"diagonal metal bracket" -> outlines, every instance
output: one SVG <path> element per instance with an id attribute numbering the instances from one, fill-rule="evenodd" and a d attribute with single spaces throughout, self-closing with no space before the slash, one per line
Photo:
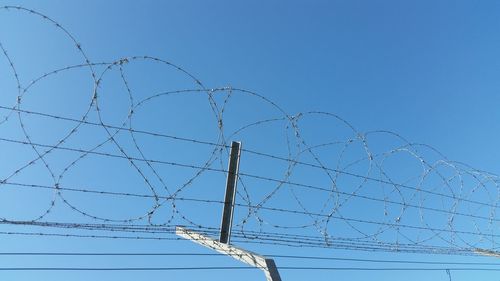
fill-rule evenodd
<path id="1" fill-rule="evenodd" d="M 474 250 L 475 253 L 480 255 L 494 257 L 500 258 L 500 252 L 478 248 Z"/>
<path id="2" fill-rule="evenodd" d="M 179 236 L 192 241 L 203 246 L 232 257 L 235 259 L 254 267 L 261 269 L 265 274 L 267 281 L 282 281 L 275 263 L 273 259 L 266 258 L 257 254 L 231 245 L 220 242 L 211 238 L 187 229 L 178 226 L 175 233 Z"/>

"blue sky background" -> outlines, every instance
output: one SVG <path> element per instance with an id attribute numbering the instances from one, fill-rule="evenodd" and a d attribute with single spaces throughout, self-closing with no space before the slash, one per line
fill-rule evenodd
<path id="1" fill-rule="evenodd" d="M 92 61 L 113 61 L 122 57 L 145 55 L 161 58 L 180 66 L 202 81 L 207 88 L 230 86 L 256 92 L 275 102 L 289 114 L 308 111 L 327 111 L 341 116 L 360 131 L 387 130 L 396 132 L 413 142 L 430 144 L 449 158 L 495 174 L 500 171 L 498 143 L 500 128 L 499 93 L 500 3 L 496 1 L 316 1 L 259 1 L 248 3 L 229 1 L 1 1 L 0 5 L 21 5 L 47 15 L 56 20 L 74 35 Z M 61 32 L 40 19 L 18 12 L 1 10 L 0 15 L 0 40 L 13 59 L 23 85 L 46 71 L 82 62 L 82 57 Z M 205 100 L 195 95 L 172 95 L 139 108 L 136 126 L 142 129 L 216 142 L 217 133 L 216 122 Z M 72 252 L 210 252 L 188 241 L 136 241 L 7 236 L 2 237 L 5 252 L 67 251 Z M 22 104 L 27 109 L 78 118 L 84 113 L 92 95 L 93 86 L 88 69 L 81 68 L 49 78 L 32 89 Z M 262 277 L 259 271 L 200 271 L 193 272 L 0 272 L 0 278 L 8 280 L 123 280 L 150 279 L 185 280 L 214 279 L 255 280 Z M 240 265 L 224 257 L 171 258 L 167 257 L 31 257 L 1 257 L 3 266 L 173 266 Z M 61 182 L 70 186 L 105 186 L 116 191 L 129 190 L 144 183 L 131 171 L 129 163 L 90 156 L 65 175 Z M 192 79 L 170 68 L 148 62 L 132 64 L 127 73 L 138 100 L 166 88 L 199 88 Z M 283 280 L 307 280 L 313 276 L 319 280 L 401 280 L 448 280 L 445 271 L 423 272 L 282 271 Z M 480 261 L 494 262 L 496 259 L 361 252 L 248 245 L 253 250 L 264 253 L 427 260 Z M 3 218 L 29 219 L 50 203 L 50 193 L 39 191 L 3 191 L 0 210 Z M 282 116 L 275 108 L 258 99 L 236 95 L 228 105 L 225 127 L 230 131 L 253 121 Z M 211 152 L 205 147 L 188 148 L 178 143 L 146 138 L 140 139 L 149 158 L 202 165 Z M 117 125 L 127 116 L 127 98 L 117 72 L 110 71 L 101 84 L 103 121 Z M 67 198 L 87 210 L 119 217 L 138 214 L 151 203 L 138 200 L 101 200 L 88 195 L 68 194 Z M 284 156 L 283 122 L 248 130 L 239 136 L 245 147 Z M 316 143 L 350 134 L 342 124 L 328 117 L 302 121 L 304 137 Z M 26 117 L 26 125 L 37 142 L 54 143 L 71 124 Z M 223 199 L 224 175 L 209 173 L 196 182 L 186 195 Z M 2 179 L 33 156 L 33 150 L 2 143 Z M 282 175 L 286 166 L 243 155 L 242 169 L 251 173 L 275 177 Z M 16 86 L 3 56 L 0 61 L 1 105 L 12 106 L 17 98 Z M 216 227 L 220 214 L 219 206 L 180 205 L 181 210 L 198 221 Z M 79 147 L 102 140 L 103 130 L 87 128 L 67 144 Z M 51 179 L 39 164 L 16 179 L 21 182 L 50 184 Z M 387 166 L 396 178 L 415 174 L 418 170 L 403 159 L 397 158 Z M 169 167 L 157 169 L 167 176 L 171 186 L 183 184 L 192 172 Z M 452 272 L 453 280 L 498 280 L 495 272 Z M 305 169 L 298 171 L 292 179 L 303 183 L 327 185 L 329 181 Z M 278 265 L 323 266 L 359 266 L 354 263 L 278 260 Z M 2 137 L 22 139 L 18 124 L 11 121 L 0 126 Z M 58 204 L 51 220 L 79 221 L 80 217 Z M 56 153 L 48 158 L 58 173 L 74 155 Z M 367 218 L 362 202 L 356 201 L 345 209 L 353 217 Z M 274 203 L 279 206 L 291 206 L 290 198 L 283 194 Z M 445 222 L 436 217 L 428 221 L 435 227 L 445 227 Z M 313 206 L 321 194 L 303 194 Z M 296 218 L 281 216 L 270 219 L 286 224 Z M 132 145 L 128 137 L 121 140 L 127 148 Z M 168 216 L 168 210 L 159 211 L 159 219 Z M 118 153 L 111 145 L 102 151 Z M 386 143 L 381 139 L 373 145 L 383 147 Z M 220 190 L 207 190 L 206 186 L 220 186 Z M 261 183 L 249 181 L 248 185 L 254 187 Z M 390 138 L 390 146 L 399 142 Z M 3 226 L 4 231 L 15 229 Z"/>

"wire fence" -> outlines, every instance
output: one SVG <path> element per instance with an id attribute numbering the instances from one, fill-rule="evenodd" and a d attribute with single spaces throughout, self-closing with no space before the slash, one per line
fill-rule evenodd
<path id="1" fill-rule="evenodd" d="M 5 202 L 21 198 L 22 202 L 33 202 L 26 214 L 18 214 L 6 205 L 0 211 L 0 225 L 12 227 L 0 233 L 1 235 L 42 236 L 117 239 L 177 240 L 174 227 L 180 225 L 214 236 L 218 233 L 218 220 L 214 218 L 222 207 L 221 187 L 225 179 L 229 146 L 231 140 L 241 140 L 243 145 L 233 242 L 240 243 L 372 251 L 459 255 L 475 255 L 479 249 L 494 252 L 499 250 L 500 236 L 497 231 L 500 219 L 497 215 L 500 177 L 451 160 L 429 145 L 410 142 L 396 133 L 387 131 L 360 131 L 347 121 L 332 113 L 312 111 L 290 114 L 276 103 L 255 92 L 230 86 L 210 88 L 185 69 L 166 60 L 150 56 L 132 56 L 107 62 L 93 62 L 75 36 L 58 22 L 36 11 L 21 7 L 2 6 L 0 12 L 40 21 L 63 38 L 65 48 L 70 47 L 80 61 L 69 64 L 60 64 L 28 78 L 24 77 L 15 57 L 9 50 L 10 41 L 0 37 L 0 49 L 3 56 L 0 66 L 1 73 L 10 73 L 0 105 L 0 149 L 14 160 L 1 164 L 0 191 Z M 489 268 L 387 268 L 295 267 L 299 269 L 332 270 L 446 270 L 451 280 L 450 270 L 498 270 Z M 113 268 L 52 268 L 49 270 L 118 270 Z M 126 270 L 195 270 L 190 268 L 130 268 Z M 0 270 L 45 270 L 41 268 L 0 268 Z M 82 81 L 88 83 L 86 87 L 72 87 Z M 30 195 L 22 190 L 37 190 L 36 195 Z M 199 269 L 229 269 L 224 266 Z"/>

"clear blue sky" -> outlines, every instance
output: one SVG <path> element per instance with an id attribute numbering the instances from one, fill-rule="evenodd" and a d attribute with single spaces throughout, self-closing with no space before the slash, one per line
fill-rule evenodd
<path id="1" fill-rule="evenodd" d="M 110 62 L 124 57 L 145 55 L 160 58 L 182 67 L 209 88 L 230 86 L 256 92 L 277 104 L 290 115 L 311 111 L 332 112 L 346 120 L 361 132 L 384 130 L 396 132 L 411 142 L 429 144 L 449 158 L 495 174 L 500 172 L 498 143 L 500 128 L 499 92 L 500 56 L 500 3 L 495 1 L 308 1 L 257 1 L 250 3 L 227 1 L 1 1 L 0 5 L 19 5 L 42 13 L 57 21 L 74 36 L 92 62 Z M 42 74 L 58 68 L 85 62 L 73 43 L 57 28 L 36 16 L 1 9 L 0 14 L 0 40 L 13 62 L 23 87 Z M 134 128 L 208 141 L 217 141 L 217 122 L 205 98 L 193 93 L 155 98 L 137 109 Z M 115 191 L 147 193 L 147 186 L 128 161 L 92 155 L 63 171 L 79 153 L 55 152 L 47 156 L 46 160 L 63 187 L 103 187 Z M 210 252 L 189 242 L 40 237 L 1 235 L 2 252 Z M 77 118 L 84 114 L 90 102 L 94 85 L 87 68 L 83 67 L 51 76 L 31 88 L 21 102 L 24 109 Z M 0 280 L 128 280 L 164 278 L 168 280 L 256 280 L 263 277 L 256 271 L 129 272 L 0 272 Z M 223 257 L 174 258 L 170 257 L 0 257 L 2 267 L 59 266 L 236 266 L 240 264 Z M 161 91 L 201 88 L 190 77 L 165 65 L 137 60 L 123 66 L 136 102 Z M 444 260 L 495 263 L 495 259 L 298 248 L 245 244 L 247 248 L 263 253 L 385 259 Z M 312 275 L 319 280 L 449 280 L 445 271 L 415 272 L 282 271 L 283 280 L 310 280 Z M 51 192 L 27 190 L 18 191 L 0 186 L 0 217 L 18 220 L 34 219 L 51 201 Z M 236 93 L 228 103 L 224 123 L 227 134 L 246 124 L 283 116 L 276 108 L 258 98 Z M 146 158 L 201 165 L 210 157 L 210 148 L 139 136 Z M 139 199 L 109 200 L 96 196 L 67 193 L 65 199 L 92 214 L 121 218 L 142 215 L 152 202 Z M 127 115 L 127 93 L 116 67 L 106 73 L 98 90 L 103 122 L 119 126 Z M 287 155 L 283 121 L 253 127 L 235 137 L 247 148 L 277 155 Z M 312 145 L 353 136 L 343 124 L 331 117 L 314 116 L 299 121 L 302 136 Z M 75 124 L 25 115 L 23 121 L 34 143 L 55 144 Z M 0 179 L 5 178 L 36 155 L 29 147 L 1 142 Z M 217 173 L 205 173 L 182 195 L 222 200 L 225 177 Z M 286 169 L 285 164 L 243 154 L 241 171 L 281 179 Z M 197 223 L 217 228 L 221 207 L 181 202 L 178 209 Z M 5 57 L 0 52 L 0 106 L 13 106 L 18 95 L 16 83 Z M 415 161 L 403 157 L 384 162 L 391 177 L 412 184 L 421 171 Z M 88 149 L 106 138 L 103 128 L 85 127 L 66 145 Z M 18 182 L 52 185 L 54 181 L 40 161 L 11 180 Z M 74 212 L 58 198 L 46 221 L 96 222 Z M 193 170 L 157 165 L 157 170 L 174 190 L 192 176 Z M 279 265 L 353 267 L 387 267 L 393 264 L 363 264 L 334 261 L 324 262 L 277 259 Z M 361 200 L 353 200 L 344 208 L 343 215 L 367 220 L 381 218 Z M 305 168 L 298 168 L 290 180 L 318 186 L 330 186 L 328 178 Z M 15 113 L 9 121 L 0 125 L 0 135 L 5 138 L 25 140 Z M 453 280 L 497 280 L 497 272 L 452 271 Z M 247 187 L 258 203 L 265 195 L 261 188 L 273 188 L 271 183 L 246 178 Z M 376 153 L 401 146 L 401 140 L 384 136 L 371 142 Z M 308 218 L 263 213 L 269 223 L 289 225 Z M 292 193 L 277 193 L 272 206 L 297 208 Z M 432 228 L 447 228 L 447 218 L 427 212 L 425 219 Z M 326 149 L 317 151 L 326 165 L 335 167 L 339 151 Z M 322 193 L 296 192 L 310 206 L 325 202 Z M 491 197 L 481 191 L 470 199 L 496 203 L 498 189 L 490 184 Z M 58 232 L 58 229 L 2 226 L 0 231 Z M 451 209 L 449 202 L 416 199 L 405 193 L 419 204 Z M 484 209 L 473 209 L 467 205 L 454 211 L 497 218 Z M 168 204 L 152 220 L 163 223 L 170 214 Z M 405 213 L 406 224 L 418 225 L 418 213 Z M 134 150 L 132 139 L 121 135 L 117 138 L 124 147 Z M 497 221 L 477 228 L 500 234 Z M 116 154 L 121 152 L 108 142 L 98 151 Z M 383 196 L 375 183 L 364 195 Z M 379 239 L 394 242 L 402 237 L 390 232 Z M 341 178 L 339 184 L 352 187 L 360 180 Z M 347 162 L 357 157 L 360 147 L 346 153 Z M 457 225 L 471 231 L 474 227 L 457 217 Z M 442 157 L 423 149 L 430 162 Z M 354 166 L 350 172 L 363 173 L 363 167 Z M 90 120 L 99 121 L 93 107 Z M 225 167 L 225 158 L 212 167 Z M 340 229 L 337 234 L 351 235 L 349 230 Z M 392 192 L 387 199 L 401 200 Z M 249 224 L 249 230 L 258 230 L 257 224 Z M 101 73 L 105 68 L 97 66 L 95 73 Z M 148 169 L 147 179 L 156 178 Z M 398 208 L 388 210 L 395 217 Z M 300 160 L 315 162 L 310 156 Z M 310 235 L 315 229 L 302 232 Z M 465 240 L 478 238 L 468 235 Z"/>

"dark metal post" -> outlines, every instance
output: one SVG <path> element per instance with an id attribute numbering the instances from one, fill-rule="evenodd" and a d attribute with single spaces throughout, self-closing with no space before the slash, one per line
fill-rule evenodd
<path id="1" fill-rule="evenodd" d="M 222 243 L 229 244 L 230 242 L 231 229 L 232 225 L 235 197 L 236 193 L 236 189 L 238 178 L 239 162 L 241 150 L 241 142 L 232 142 L 229 162 L 225 196 L 222 219 L 220 237 L 219 241 Z"/>

